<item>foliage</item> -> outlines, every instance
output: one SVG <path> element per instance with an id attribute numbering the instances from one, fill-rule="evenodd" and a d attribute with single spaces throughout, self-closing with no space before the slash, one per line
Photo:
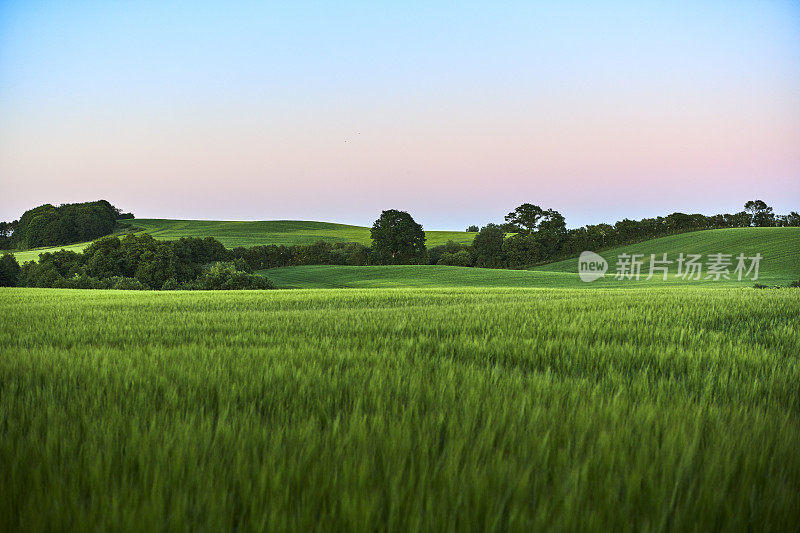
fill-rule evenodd
<path id="1" fill-rule="evenodd" d="M 539 222 L 544 215 L 544 210 L 539 206 L 528 203 L 524 203 L 505 216 L 505 221 L 509 226 L 507 229 L 508 232 L 526 232 L 531 235 L 538 227 Z"/>
<path id="2" fill-rule="evenodd" d="M 392 210 L 385 210 L 374 223 L 370 231 L 373 251 L 377 259 L 384 264 L 416 264 L 424 261 L 426 252 L 425 242 L 426 238 L 422 226 L 415 222 L 411 215 L 404 211 Z"/>
<path id="3" fill-rule="evenodd" d="M 448 254 L 455 254 L 465 250 L 470 256 L 470 262 L 471 260 L 471 248 L 465 245 L 451 240 L 442 245 L 434 246 L 428 249 L 428 254 L 429 264 L 433 265 L 438 264 L 443 255 Z M 465 266 L 471 266 L 470 264 Z"/>
<path id="4" fill-rule="evenodd" d="M 16 223 L 13 230 L 12 243 L 19 248 L 28 248 L 66 244 L 90 240 L 113 232 L 117 222 L 123 215 L 119 210 L 104 199 L 94 202 L 63 204 L 57 207 L 50 204 L 43 205 L 25 212 Z M 129 213 L 123 216 L 132 218 Z"/>
<path id="5" fill-rule="evenodd" d="M 769 206 L 761 200 L 752 200 L 745 203 L 745 211 L 750 214 L 752 220 L 751 225 L 759 227 L 767 227 L 775 225 L 775 217 L 773 213 L 773 208 Z"/>
<path id="6" fill-rule="evenodd" d="M 184 285 L 183 288 L 206 290 L 213 290 L 274 289 L 273 285 L 266 277 L 249 273 L 239 270 L 234 262 L 216 262 L 208 268 L 195 280 Z"/>
<path id="7" fill-rule="evenodd" d="M 82 253 L 64 250 L 52 253 L 41 253 L 38 263 L 26 262 L 22 267 L 19 285 L 31 287 L 146 289 L 171 289 L 184 288 L 191 289 L 272 288 L 270 282 L 262 276 L 251 275 L 252 269 L 244 258 L 237 257 L 213 238 L 182 238 L 176 241 L 158 241 L 148 234 L 129 234 L 121 239 L 116 236 L 108 236 L 95 241 Z"/>
<path id="8" fill-rule="evenodd" d="M 444 252 L 437 263 L 439 265 L 470 267 L 474 264 L 472 255 L 466 250 L 462 250 L 455 252 Z"/>
<path id="9" fill-rule="evenodd" d="M 0 287 L 12 287 L 17 285 L 21 268 L 13 254 L 5 253 L 0 258 Z"/>
<path id="10" fill-rule="evenodd" d="M 475 266 L 485 268 L 501 268 L 505 266 L 506 262 L 503 249 L 504 232 L 502 228 L 495 224 L 488 224 L 481 229 L 474 239 L 472 245 Z"/>

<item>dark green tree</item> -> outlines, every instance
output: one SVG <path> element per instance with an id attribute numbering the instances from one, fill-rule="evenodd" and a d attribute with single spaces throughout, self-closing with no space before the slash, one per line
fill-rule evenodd
<path id="1" fill-rule="evenodd" d="M 17 285 L 21 268 L 14 255 L 7 253 L 0 256 L 0 286 L 5 287 L 12 287 Z"/>
<path id="2" fill-rule="evenodd" d="M 517 232 L 527 232 L 530 236 L 538 227 L 539 221 L 545 216 L 545 212 L 541 207 L 529 203 L 525 203 L 516 208 L 514 211 L 505 216 L 505 221 L 509 224 L 517 228 Z"/>
<path id="3" fill-rule="evenodd" d="M 396 210 L 385 210 L 372 226 L 371 231 L 372 246 L 376 257 L 381 263 L 390 264 L 416 264 L 424 261 L 426 255 L 425 234 L 420 224 L 416 223 L 409 213 Z"/>
<path id="4" fill-rule="evenodd" d="M 488 224 L 480 230 L 473 240 L 472 248 L 476 267 L 491 268 L 502 268 L 506 263 L 503 250 L 504 237 L 505 233 L 501 227 L 495 224 Z"/>
<path id="5" fill-rule="evenodd" d="M 753 226 L 762 227 L 775 226 L 775 216 L 773 213 L 773 208 L 769 206 L 761 200 L 752 200 L 745 203 L 744 207 L 746 212 L 750 213 L 752 224 Z"/>
<path id="6" fill-rule="evenodd" d="M 507 259 L 508 265 L 512 268 L 525 268 L 542 261 L 541 242 L 536 236 L 523 233 L 518 233 L 507 238 L 504 242 L 503 250 Z"/>

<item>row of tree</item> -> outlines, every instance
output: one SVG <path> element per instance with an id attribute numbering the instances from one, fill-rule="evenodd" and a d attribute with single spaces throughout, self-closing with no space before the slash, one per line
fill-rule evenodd
<path id="1" fill-rule="evenodd" d="M 105 200 L 92 202 L 57 205 L 46 204 L 27 211 L 17 221 L 7 222 L 0 222 L 0 249 L 19 249 L 62 245 L 92 240 L 113 232 L 119 219 L 134 218 L 131 213 L 124 213 Z"/>
<path id="2" fill-rule="evenodd" d="M 759 199 L 746 202 L 743 211 L 733 214 L 710 215 L 675 213 L 666 216 L 633 220 L 625 219 L 614 224 L 589 225 L 574 229 L 567 229 L 564 217 L 555 209 L 545 209 L 529 203 L 523 204 L 507 215 L 503 224 L 488 224 L 479 230 L 475 225 L 466 229 L 477 232 L 472 244 L 466 245 L 452 242 L 426 250 L 415 241 L 407 240 L 407 247 L 415 253 L 400 254 L 400 259 L 409 262 L 493 268 L 523 268 L 574 256 L 585 250 L 602 250 L 611 247 L 635 243 L 654 238 L 698 230 L 749 227 L 800 226 L 800 214 L 794 211 L 786 215 L 776 215 L 771 207 Z M 394 233 L 398 239 L 416 227 L 409 215 L 410 222 L 394 215 L 388 219 L 405 228 Z M 375 227 L 385 227 L 382 216 L 373 228 L 373 248 L 377 246 Z M 395 243 L 393 248 L 402 249 Z"/>
<path id="3" fill-rule="evenodd" d="M 20 266 L 12 254 L 4 254 L 0 260 L 0 286 L 125 289 L 270 289 L 274 287 L 266 277 L 253 274 L 246 261 L 235 258 L 233 253 L 214 238 L 184 238 L 174 241 L 158 241 L 148 234 L 129 234 L 123 238 L 108 236 L 95 241 L 81 253 L 65 250 L 40 254 L 38 262 L 29 261 Z"/>
<path id="4" fill-rule="evenodd" d="M 330 243 L 321 241 L 306 245 L 267 245 L 227 249 L 216 239 L 183 238 L 176 241 L 158 241 L 149 235 L 128 235 L 121 239 L 111 236 L 97 240 L 82 253 L 67 251 L 40 254 L 39 263 L 29 262 L 20 267 L 12 255 L 5 255 L 0 262 L 0 285 L 43 287 L 147 288 L 154 289 L 268 288 L 272 286 L 264 277 L 253 275 L 252 271 L 289 266 L 330 264 L 342 265 L 432 264 L 493 268 L 523 268 L 576 255 L 585 250 L 601 250 L 608 247 L 634 243 L 652 238 L 695 230 L 774 224 L 800 226 L 800 216 L 795 211 L 784 217 L 776 217 L 769 206 L 759 201 L 745 203 L 745 211 L 732 215 L 688 215 L 680 213 L 637 221 L 625 219 L 613 225 L 602 224 L 567 230 L 564 217 L 553 209 L 545 210 L 531 204 L 523 204 L 506 216 L 504 224 L 488 224 L 478 231 L 470 245 L 452 242 L 427 249 L 423 228 L 405 211 L 385 210 L 371 228 L 372 247 L 356 243 Z"/>

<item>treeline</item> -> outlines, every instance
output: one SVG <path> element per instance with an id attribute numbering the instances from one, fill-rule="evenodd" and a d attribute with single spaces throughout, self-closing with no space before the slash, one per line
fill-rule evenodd
<path id="1" fill-rule="evenodd" d="M 472 244 L 467 246 L 451 242 L 446 245 L 432 248 L 428 252 L 431 263 L 440 264 L 497 268 L 523 268 L 575 256 L 586 250 L 601 250 L 612 247 L 637 243 L 650 239 L 694 231 L 713 229 L 753 227 L 775 227 L 800 226 L 800 214 L 794 211 L 786 215 L 775 215 L 772 207 L 760 200 L 753 200 L 746 203 L 742 212 L 709 216 L 698 214 L 673 213 L 664 217 L 646 218 L 639 220 L 625 219 L 614 224 L 589 225 L 575 229 L 567 229 L 563 215 L 554 210 L 524 203 L 506 216 L 504 224 L 488 224 L 480 229 Z"/>
<path id="2" fill-rule="evenodd" d="M 130 234 L 122 238 L 110 235 L 95 241 L 81 253 L 65 250 L 40 254 L 38 262 L 29 261 L 20 266 L 12 254 L 5 254 L 0 260 L 0 286 L 108 289 L 178 289 L 197 290 L 226 289 L 270 289 L 275 288 L 267 278 L 254 274 L 246 261 L 238 259 L 215 238 L 184 238 L 174 241 L 158 241 L 148 234 L 136 235 Z"/>
<path id="3" fill-rule="evenodd" d="M 105 200 L 91 202 L 64 204 L 57 207 L 50 204 L 46 204 L 27 211 L 17 221 L 7 222 L 0 222 L 0 249 L 20 249 L 62 245 L 88 241 L 110 234 L 115 230 L 118 220 L 134 218 L 133 214 L 123 212 Z"/>
<path id="4" fill-rule="evenodd" d="M 266 245 L 228 249 L 214 238 L 184 238 L 174 241 L 158 241 L 149 235 L 108 236 L 95 241 L 81 253 L 64 250 L 41 254 L 38 262 L 27 262 L 20 267 L 13 255 L 7 254 L 0 259 L 0 286 L 139 289 L 267 289 L 273 286 L 265 277 L 253 274 L 256 270 L 305 265 L 353 265 L 422 264 L 493 268 L 524 268 L 577 255 L 584 250 L 600 250 L 610 247 L 635 243 L 654 238 L 697 230 L 757 226 L 800 226 L 800 215 L 796 212 L 777 217 L 763 201 L 751 201 L 741 213 L 709 216 L 674 213 L 665 217 L 647 218 L 638 221 L 625 219 L 613 225 L 602 224 L 567 230 L 563 215 L 552 209 L 545 210 L 532 204 L 523 204 L 506 216 L 503 224 L 488 224 L 479 230 L 470 245 L 452 242 L 427 249 L 423 229 L 407 212 L 393 210 L 384 211 L 371 228 L 372 247 L 356 243 L 330 243 L 321 241 L 304 245 Z"/>

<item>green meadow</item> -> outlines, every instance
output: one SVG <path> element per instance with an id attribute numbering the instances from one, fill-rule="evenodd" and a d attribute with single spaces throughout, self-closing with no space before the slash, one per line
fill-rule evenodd
<path id="1" fill-rule="evenodd" d="M 793 530 L 800 521 L 800 328 L 800 289 L 752 289 L 753 280 L 690 281 L 674 276 L 645 280 L 650 253 L 762 254 L 759 282 L 779 286 L 800 278 L 800 228 L 749 228 L 682 234 L 600 252 L 611 263 L 607 276 L 590 284 L 579 281 L 576 258 L 523 271 L 423 265 L 381 266 L 299 266 L 260 271 L 282 291 L 127 291 L 0 288 L 0 480 L 0 527 L 5 530 L 377 530 L 526 531 L 542 529 L 616 531 L 713 530 Z M 229 246 L 336 239 L 355 240 L 364 228 L 316 223 L 193 223 L 135 220 L 134 225 L 163 239 L 212 235 Z M 617 280 L 612 277 L 617 254 L 645 254 L 641 281 Z"/>
<path id="2" fill-rule="evenodd" d="M 311 221 L 222 221 L 155 219 L 124 219 L 119 221 L 120 227 L 117 233 L 136 232 L 150 233 L 155 238 L 163 240 L 172 240 L 184 237 L 214 237 L 228 248 L 273 244 L 280 245 L 312 244 L 319 241 L 335 242 L 354 242 L 370 245 L 370 228 L 350 225 Z M 461 231 L 426 231 L 427 246 L 443 244 L 450 240 L 466 244 L 471 243 L 475 234 Z M 40 253 L 66 249 L 80 252 L 91 243 L 85 242 L 70 245 L 19 251 L 14 254 L 20 262 L 38 259 Z"/>
<path id="3" fill-rule="evenodd" d="M 746 529 L 788 531 L 800 524 L 800 358 L 800 290 L 757 290 L 746 288 L 546 289 L 472 288 L 194 292 L 142 292 L 8 288 L 0 290 L 0 479 L 0 522 L 5 530 L 444 530 L 568 530 L 637 531 Z"/>
<path id="4" fill-rule="evenodd" d="M 578 275 L 578 259 L 574 258 L 525 270 L 489 269 L 434 265 L 362 266 L 319 265 L 287 267 L 259 271 L 280 288 L 369 288 L 412 287 L 527 287 L 591 288 L 704 287 L 752 287 L 755 281 L 745 276 L 740 282 L 735 275 L 730 279 L 706 279 L 707 272 L 702 272 L 700 280 L 686 279 L 677 275 L 677 266 L 674 262 L 665 281 L 660 272 L 648 280 L 650 255 L 654 253 L 659 260 L 666 252 L 668 260 L 676 261 L 679 254 L 702 254 L 705 260 L 709 254 L 724 253 L 736 256 L 742 252 L 747 258 L 761 253 L 760 269 L 757 282 L 768 285 L 786 285 L 800 279 L 800 228 L 744 228 L 702 231 L 660 238 L 637 244 L 609 249 L 599 253 L 610 263 L 606 276 L 590 283 L 582 282 Z M 643 254 L 640 279 L 615 279 L 615 265 L 619 254 Z M 730 267 L 731 274 L 735 267 L 735 263 Z"/>

